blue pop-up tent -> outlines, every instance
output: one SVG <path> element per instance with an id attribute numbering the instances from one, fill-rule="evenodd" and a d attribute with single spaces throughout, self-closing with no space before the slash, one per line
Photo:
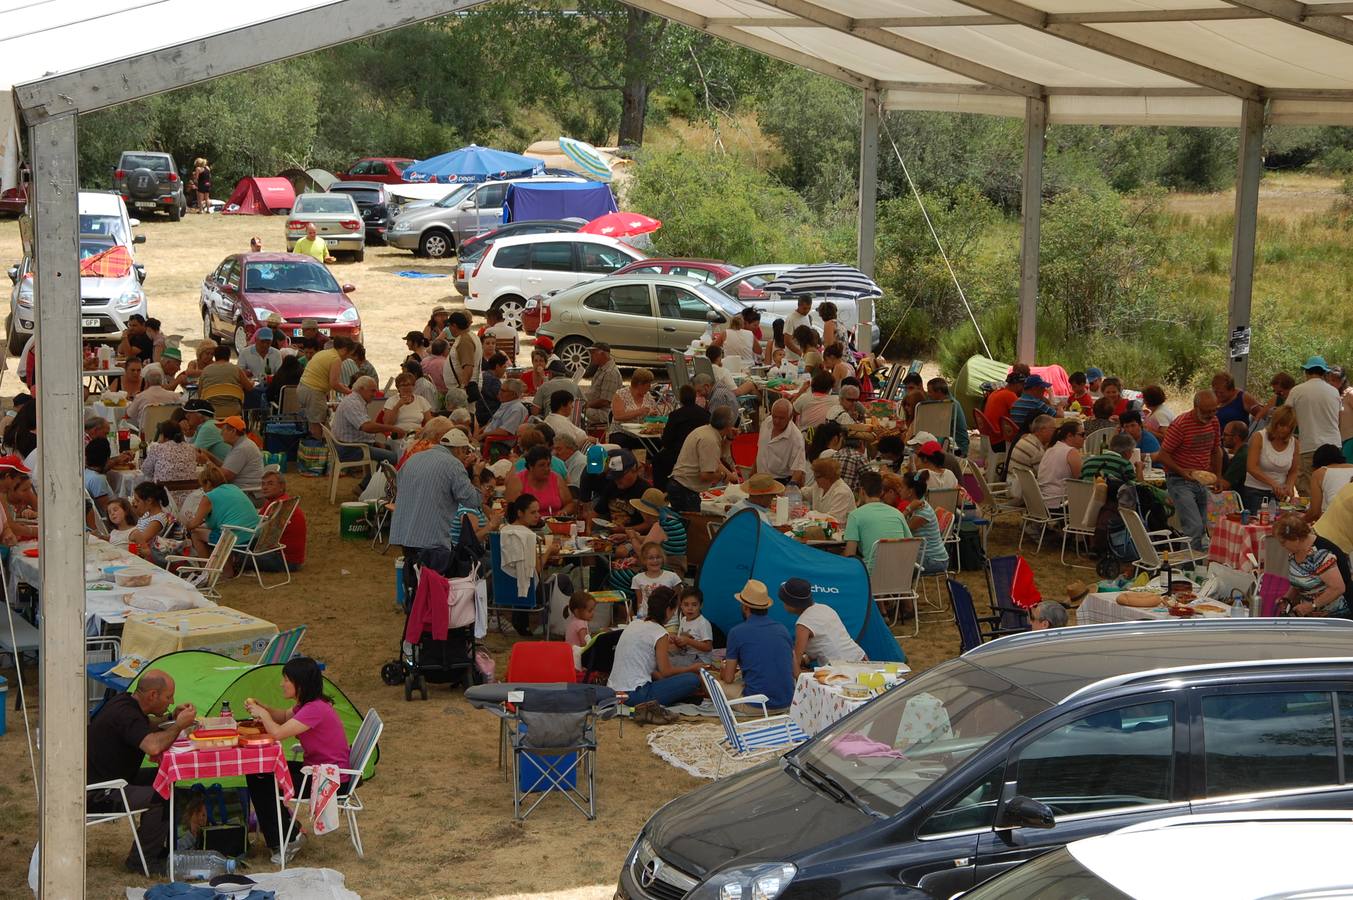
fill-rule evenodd
<path id="1" fill-rule="evenodd" d="M 429 182 L 453 184 L 482 182 L 488 180 L 518 178 L 542 174 L 545 167 L 543 161 L 518 154 L 472 144 L 413 164 L 403 172 L 408 182 Z"/>
<path id="2" fill-rule="evenodd" d="M 829 606 L 836 611 L 848 631 L 872 661 L 905 661 L 905 655 L 872 599 L 868 573 L 860 559 L 839 556 L 803 544 L 765 524 L 755 512 L 746 509 L 724 522 L 711 545 L 699 573 L 699 586 L 704 596 L 704 616 L 726 633 L 743 620 L 740 604 L 734 596 L 751 578 L 765 582 L 774 601 L 770 615 L 792 631 L 796 620 L 776 598 L 780 584 L 790 577 L 803 577 L 812 585 L 814 602 Z"/>
<path id="3" fill-rule="evenodd" d="M 590 182 L 564 181 L 555 182 L 536 181 L 510 184 L 505 195 L 503 211 L 503 223 L 523 220 L 556 220 L 574 218 L 589 221 L 619 210 L 609 184 Z"/>

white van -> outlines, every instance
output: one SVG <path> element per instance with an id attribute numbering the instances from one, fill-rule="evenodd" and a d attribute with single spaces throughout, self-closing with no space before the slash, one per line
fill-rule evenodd
<path id="1" fill-rule="evenodd" d="M 497 308 L 510 326 L 519 328 L 526 299 L 550 291 L 561 290 L 592 279 L 605 276 L 634 261 L 646 258 L 642 252 L 619 240 L 598 235 L 575 233 L 555 233 L 517 236 L 496 241 L 486 250 L 476 268 L 470 273 L 465 304 L 469 310 L 480 313 Z"/>

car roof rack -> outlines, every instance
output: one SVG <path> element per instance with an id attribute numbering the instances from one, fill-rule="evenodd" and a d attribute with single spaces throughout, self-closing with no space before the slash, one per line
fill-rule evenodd
<path id="1" fill-rule="evenodd" d="M 965 659 L 1029 642 L 1071 639 L 1087 634 L 1086 629 L 1094 629 L 1095 636 L 1113 632 L 1131 632 L 1148 628 L 1153 630 L 1182 629 L 1228 630 L 1238 628 L 1298 629 L 1303 630 L 1336 628 L 1340 627 L 1353 628 L 1353 620 L 1328 618 L 1268 617 L 1248 618 L 1143 620 L 1094 624 L 1024 632 L 1003 636 L 982 644 L 962 654 Z"/>
<path id="2" fill-rule="evenodd" d="M 1292 658 L 1250 660 L 1240 659 L 1221 662 L 1202 663 L 1165 667 L 1110 676 L 1085 685 L 1068 694 L 1058 704 L 1063 704 L 1082 696 L 1117 686 L 1166 676 L 1238 669 L 1297 667 L 1337 664 L 1353 666 L 1353 657 L 1300 657 Z"/>

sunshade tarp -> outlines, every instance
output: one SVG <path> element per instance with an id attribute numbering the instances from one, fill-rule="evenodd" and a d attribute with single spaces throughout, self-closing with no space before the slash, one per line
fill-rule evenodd
<path id="1" fill-rule="evenodd" d="M 968 422 L 975 427 L 974 410 L 979 408 L 983 400 L 982 382 L 991 382 L 1002 386 L 1011 368 L 1010 364 L 993 360 L 981 355 L 974 355 L 967 360 L 957 374 L 953 387 L 953 395 L 964 411 Z"/>
<path id="2" fill-rule="evenodd" d="M 281 679 L 283 664 L 259 666 L 207 651 L 186 650 L 164 655 L 147 664 L 143 671 L 154 669 L 168 673 L 175 680 L 175 704 L 192 703 L 197 709 L 199 717 L 218 715 L 223 701 L 228 701 L 236 718 L 247 718 L 244 700 L 250 696 L 271 708 L 287 708 L 292 704 L 282 696 Z M 325 695 L 332 699 L 350 745 L 360 728 L 362 715 L 357 708 L 335 684 L 325 677 Z M 363 777 L 368 778 L 373 774 L 378 751 Z M 289 757 L 293 740 L 283 741 Z M 139 675 L 132 683 L 132 690 L 140 679 Z"/>
<path id="3" fill-rule="evenodd" d="M 503 214 L 504 223 L 521 220 L 578 218 L 589 221 L 619 210 L 609 185 L 600 183 L 560 182 L 556 183 L 516 183 L 509 185 L 504 201 Z"/>
<path id="4" fill-rule="evenodd" d="M 244 177 L 236 186 L 224 210 L 224 214 L 261 215 L 268 215 L 288 212 L 294 205 L 296 194 L 291 182 L 281 177 Z"/>
<path id="5" fill-rule="evenodd" d="M 905 661 L 905 655 L 873 602 L 868 573 L 860 559 L 843 557 L 804 545 L 764 523 L 757 514 L 747 509 L 731 517 L 719 530 L 700 569 L 699 586 L 704 595 L 704 615 L 726 634 L 743 620 L 741 605 L 734 596 L 751 578 L 765 582 L 774 601 L 769 615 L 793 631 L 796 620 L 775 597 L 782 582 L 791 577 L 803 577 L 812 584 L 814 601 L 835 609 L 847 630 L 872 661 Z"/>

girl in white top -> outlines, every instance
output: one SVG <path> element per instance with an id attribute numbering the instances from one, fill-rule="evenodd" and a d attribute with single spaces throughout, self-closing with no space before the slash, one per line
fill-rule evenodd
<path id="1" fill-rule="evenodd" d="M 1054 443 L 1045 453 L 1038 466 L 1038 481 L 1045 500 L 1050 508 L 1057 508 L 1064 505 L 1066 496 L 1066 480 L 1080 478 L 1085 432 L 1080 421 L 1069 421 L 1059 426 L 1054 436 Z"/>
<path id="2" fill-rule="evenodd" d="M 1336 494 L 1353 481 L 1353 464 L 1346 463 L 1339 447 L 1332 445 L 1322 445 L 1315 450 L 1312 459 L 1313 470 L 1310 483 L 1310 503 L 1304 515 L 1305 521 L 1314 522 L 1321 516 L 1324 510 L 1329 508 Z"/>
<path id="3" fill-rule="evenodd" d="M 857 662 L 866 659 L 863 651 L 847 632 L 838 614 L 829 606 L 814 603 L 809 582 L 800 578 L 790 578 L 779 587 L 779 598 L 789 613 L 798 617 L 795 630 L 794 674 L 797 679 L 805 661 L 818 666 L 833 661 Z"/>
<path id="4" fill-rule="evenodd" d="M 945 455 L 941 445 L 936 441 L 927 441 L 918 448 L 913 458 L 913 470 L 918 474 L 923 472 L 927 473 L 927 483 L 930 491 L 959 487 L 956 474 L 944 465 Z"/>
<path id="5" fill-rule="evenodd" d="M 1296 417 L 1291 407 L 1283 406 L 1274 410 L 1266 428 L 1254 434 L 1250 439 L 1247 462 L 1247 472 L 1242 495 L 1246 508 L 1255 513 L 1260 510 L 1265 499 L 1272 498 L 1284 500 L 1294 495 L 1296 482 L 1300 468 L 1300 445 L 1295 435 Z"/>
<path id="6" fill-rule="evenodd" d="M 647 616 L 649 597 L 656 588 L 664 586 L 678 591 L 682 585 L 680 577 L 675 573 L 664 569 L 667 561 L 661 545 L 655 542 L 644 543 L 640 549 L 639 559 L 645 570 L 634 576 L 631 586 L 636 602 L 637 618 L 642 619 Z"/>
<path id="7" fill-rule="evenodd" d="M 111 527 L 108 539 L 111 544 L 126 545 L 129 541 L 129 535 L 135 526 L 136 519 L 128 499 L 116 498 L 109 502 L 106 512 L 107 519 Z"/>
<path id="8" fill-rule="evenodd" d="M 813 483 L 804 490 L 804 497 L 811 510 L 829 515 L 836 522 L 845 523 L 849 514 L 856 506 L 855 497 L 849 486 L 840 476 L 840 466 L 836 459 L 831 457 L 820 457 L 811 464 L 813 475 Z"/>

